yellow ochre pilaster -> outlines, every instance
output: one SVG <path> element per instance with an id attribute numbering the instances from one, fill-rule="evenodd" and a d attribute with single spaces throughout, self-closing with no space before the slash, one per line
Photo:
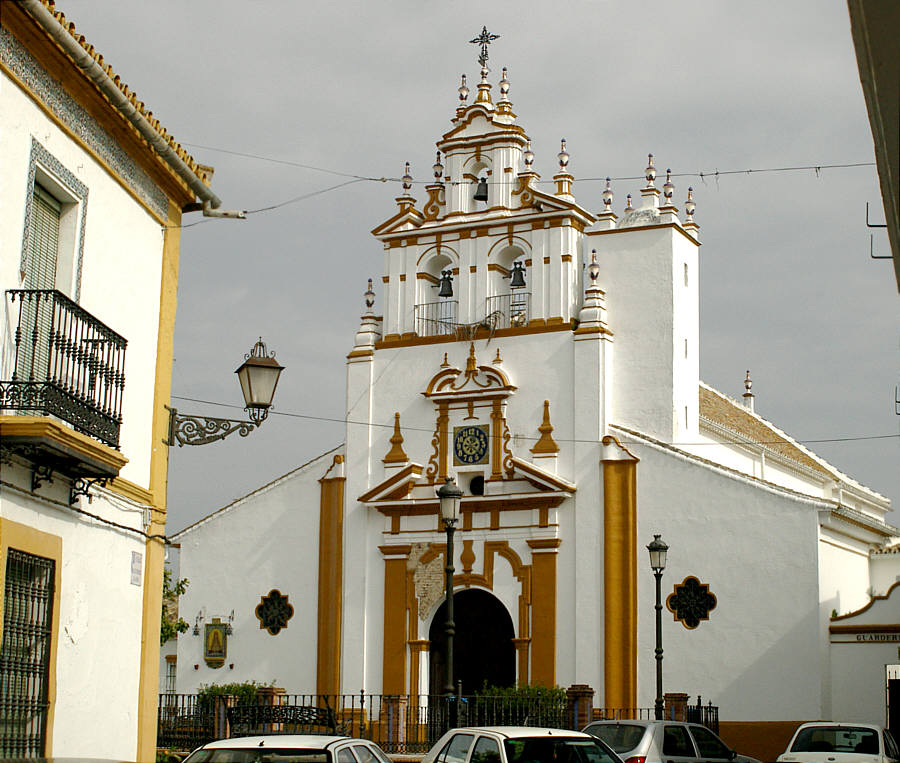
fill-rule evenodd
<path id="1" fill-rule="evenodd" d="M 386 695 L 404 695 L 407 689 L 407 599 L 406 595 L 407 561 L 412 548 L 409 544 L 408 545 L 378 546 L 385 559 L 384 580 L 383 663 L 382 684 L 382 693 Z"/>
<path id="2" fill-rule="evenodd" d="M 632 708 L 636 706 L 637 688 L 637 601 L 636 472 L 638 459 L 612 436 L 603 437 L 604 543 L 604 642 L 605 646 L 604 663 L 605 681 L 603 705 L 610 708 Z"/>
<path id="3" fill-rule="evenodd" d="M 155 760 L 157 720 L 159 655 L 159 639 L 162 599 L 162 585 L 165 550 L 164 542 L 169 449 L 164 443 L 168 430 L 168 412 L 165 407 L 170 403 L 172 370 L 174 353 L 174 339 L 182 214 L 179 206 L 170 200 L 167 225 L 163 237 L 159 317 L 151 436 L 150 491 L 152 495 L 151 518 L 148 534 L 152 536 L 145 543 L 143 606 L 141 634 L 141 659 L 138 704 L 138 726 L 136 760 L 141 761 Z"/>
<path id="4" fill-rule="evenodd" d="M 336 455 L 330 468 L 320 480 L 319 566 L 318 571 L 317 642 L 317 658 L 316 679 L 317 693 L 321 695 L 339 694 L 342 636 L 342 614 L 343 526 L 344 490 L 346 480 L 343 470 L 343 456 Z"/>
<path id="5" fill-rule="evenodd" d="M 530 680 L 532 685 L 550 687 L 556 686 L 556 644 L 557 620 L 557 564 L 558 550 L 561 540 L 556 538 L 534 539 L 526 541 L 532 552 L 532 606 L 531 629 L 531 663 Z"/>

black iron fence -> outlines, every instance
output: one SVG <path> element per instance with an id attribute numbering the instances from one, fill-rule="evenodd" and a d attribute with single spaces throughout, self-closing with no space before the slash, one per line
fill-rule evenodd
<path id="1" fill-rule="evenodd" d="M 550 693 L 546 696 L 514 696 L 376 695 L 363 693 L 352 695 L 294 695 L 263 688 L 253 701 L 241 703 L 234 697 L 162 694 L 159 699 L 157 747 L 185 751 L 214 740 L 250 734 L 329 733 L 370 739 L 389 753 L 424 753 L 450 728 L 462 726 L 528 726 L 579 730 L 592 720 L 607 718 L 630 719 L 653 719 L 654 708 L 608 709 L 592 708 L 571 692 Z M 717 732 L 718 726 L 718 707 L 690 706 L 698 714 L 676 719 L 702 723 Z"/>
<path id="2" fill-rule="evenodd" d="M 496 314 L 497 316 L 494 328 L 499 329 L 514 328 L 527 326 L 530 319 L 530 293 L 519 290 L 515 290 L 507 294 L 493 296 L 486 299 L 486 315 Z"/>
<path id="3" fill-rule="evenodd" d="M 69 423 L 74 429 L 118 448 L 123 393 L 126 340 L 57 290 L 8 290 L 7 319 L 12 346 L 7 367 L 0 373 L 0 410 L 12 410 L 34 415 L 53 415 Z"/>

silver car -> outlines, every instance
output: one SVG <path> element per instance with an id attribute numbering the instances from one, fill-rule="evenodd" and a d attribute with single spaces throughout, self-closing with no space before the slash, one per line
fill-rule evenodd
<path id="1" fill-rule="evenodd" d="M 596 721 L 585 727 L 584 731 L 597 737 L 608 745 L 627 763 L 721 763 L 760 763 L 756 759 L 738 754 L 727 746 L 719 737 L 707 728 L 698 724 L 671 721 L 624 720 L 620 721 Z"/>
<path id="2" fill-rule="evenodd" d="M 524 727 L 469 727 L 453 729 L 444 734 L 424 757 L 421 763 L 623 763 L 605 744 L 592 736 L 580 732 L 555 729 Z"/>
<path id="3" fill-rule="evenodd" d="M 211 742 L 193 751 L 183 763 L 392 763 L 385 753 L 375 744 L 368 740 L 338 736 L 306 735 L 272 735 L 234 738 Z"/>

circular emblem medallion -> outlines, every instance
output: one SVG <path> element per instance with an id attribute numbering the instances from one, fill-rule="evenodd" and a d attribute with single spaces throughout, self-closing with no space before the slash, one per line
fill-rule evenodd
<path id="1" fill-rule="evenodd" d="M 457 429 L 454 438 L 454 456 L 457 462 L 463 464 L 479 464 L 486 458 L 488 447 L 488 437 L 485 428 L 476 426 L 465 426 Z"/>

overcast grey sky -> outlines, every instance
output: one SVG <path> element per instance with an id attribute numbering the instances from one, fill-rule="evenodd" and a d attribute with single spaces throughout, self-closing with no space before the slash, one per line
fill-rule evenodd
<path id="1" fill-rule="evenodd" d="M 454 112 L 460 73 L 479 79 L 475 47 L 467 43 L 485 26 L 502 37 L 491 46 L 492 83 L 507 65 L 514 109 L 533 142 L 536 169 L 550 179 L 560 138 L 566 137 L 575 179 L 640 176 L 651 151 L 661 171 L 689 172 L 873 162 L 873 150 L 844 1 L 732 3 L 583 0 L 576 2 L 293 2 L 60 0 L 59 6 L 197 160 L 217 168 L 212 187 L 229 208 L 256 209 L 334 186 L 345 179 L 337 175 L 232 155 L 222 149 L 360 175 L 398 177 L 407 159 L 417 180 L 429 180 L 435 145 Z M 701 233 L 701 377 L 724 393 L 740 397 L 745 369 L 751 369 L 758 412 L 838 467 L 900 505 L 900 418 L 894 414 L 900 304 L 890 262 L 869 259 L 864 203 L 873 202 L 873 218 L 882 221 L 875 167 L 675 179 L 678 205 L 693 184 Z M 286 367 L 276 398 L 277 412 L 255 434 L 203 447 L 172 449 L 169 487 L 170 534 L 343 441 L 345 357 L 353 342 L 368 276 L 380 284 L 383 249 L 368 231 L 394 213 L 399 183 L 360 182 L 239 221 L 206 222 L 183 230 L 173 395 L 236 404 L 242 399 L 233 372 L 260 334 Z M 583 181 L 575 184 L 576 199 L 590 210 L 600 210 L 603 182 Z M 183 410 L 233 418 L 239 411 L 176 400 Z M 616 212 L 639 181 L 614 181 Z M 875 252 L 888 253 L 887 237 L 876 231 Z"/>

